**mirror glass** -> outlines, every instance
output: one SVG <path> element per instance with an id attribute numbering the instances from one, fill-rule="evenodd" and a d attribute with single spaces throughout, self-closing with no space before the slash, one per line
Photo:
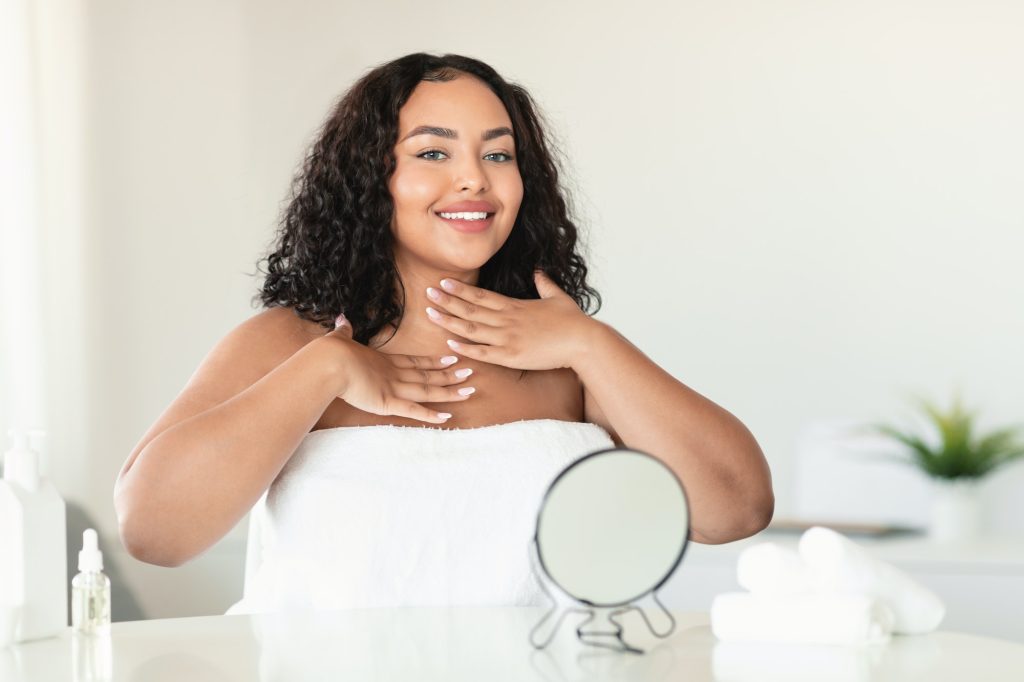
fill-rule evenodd
<path id="1" fill-rule="evenodd" d="M 536 534 L 537 552 L 542 569 L 555 584 L 578 601 L 595 606 L 615 606 L 636 600 L 661 586 L 681 561 L 688 540 L 689 512 L 685 492 L 675 473 L 655 457 L 635 450 L 618 448 L 591 453 L 570 465 L 552 482 L 542 503 L 538 517 Z"/>

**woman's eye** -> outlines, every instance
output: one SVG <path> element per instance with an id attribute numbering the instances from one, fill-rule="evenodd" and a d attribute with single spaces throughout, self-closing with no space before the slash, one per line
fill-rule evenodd
<path id="1" fill-rule="evenodd" d="M 500 162 L 506 162 L 512 160 L 512 156 L 508 154 L 501 152 L 495 152 L 485 156 L 485 159 L 488 159 L 492 157 L 501 157 L 503 158 L 492 159 Z"/>
<path id="2" fill-rule="evenodd" d="M 439 150 L 429 150 L 421 153 L 417 155 L 419 158 L 423 158 L 429 160 L 440 160 L 439 156 L 440 157 L 446 156 L 446 154 Z"/>

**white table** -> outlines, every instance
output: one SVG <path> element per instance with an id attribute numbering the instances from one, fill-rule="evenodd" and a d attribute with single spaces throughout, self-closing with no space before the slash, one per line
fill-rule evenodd
<path id="1" fill-rule="evenodd" d="M 666 641 L 647 634 L 637 613 L 624 615 L 626 640 L 648 650 L 644 655 L 623 654 L 580 645 L 573 630 L 582 617 L 570 615 L 549 648 L 538 652 L 527 643 L 528 634 L 545 610 L 534 608 L 422 608 L 418 609 L 374 609 L 275 616 L 218 616 L 115 623 L 110 638 L 79 638 L 68 632 L 57 638 L 20 644 L 0 653 L 0 678 L 3 682 L 113 680 L 154 682 L 358 680 L 529 681 L 626 680 L 699 682 L 705 680 L 807 680 L 841 682 L 846 680 L 941 681 L 945 680 L 1024 680 L 1024 644 L 945 631 L 917 637 L 898 637 L 886 645 L 863 649 L 837 647 L 721 644 L 710 633 L 707 613 L 675 613 L 678 628 Z"/>

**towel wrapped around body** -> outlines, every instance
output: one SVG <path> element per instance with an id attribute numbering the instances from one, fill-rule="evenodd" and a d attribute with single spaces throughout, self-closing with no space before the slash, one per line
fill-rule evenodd
<path id="1" fill-rule="evenodd" d="M 539 605 L 545 603 L 530 567 L 529 551 L 542 498 L 551 482 L 568 464 L 593 451 L 615 446 L 608 433 L 594 424 L 541 419 L 467 429 L 385 426 L 341 427 L 310 432 L 252 512 L 244 597 L 228 614 L 297 609 L 459 605 Z"/>

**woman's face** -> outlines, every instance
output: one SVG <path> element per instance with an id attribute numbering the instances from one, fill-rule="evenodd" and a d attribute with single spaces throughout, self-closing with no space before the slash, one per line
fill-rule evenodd
<path id="1" fill-rule="evenodd" d="M 400 267 L 422 265 L 451 274 L 479 269 L 501 248 L 512 230 L 523 195 L 510 117 L 498 97 L 484 84 L 472 76 L 460 76 L 449 82 L 420 82 L 399 113 L 399 135 L 395 149 L 396 167 L 388 185 L 395 206 L 391 229 L 395 237 L 395 258 Z"/>

